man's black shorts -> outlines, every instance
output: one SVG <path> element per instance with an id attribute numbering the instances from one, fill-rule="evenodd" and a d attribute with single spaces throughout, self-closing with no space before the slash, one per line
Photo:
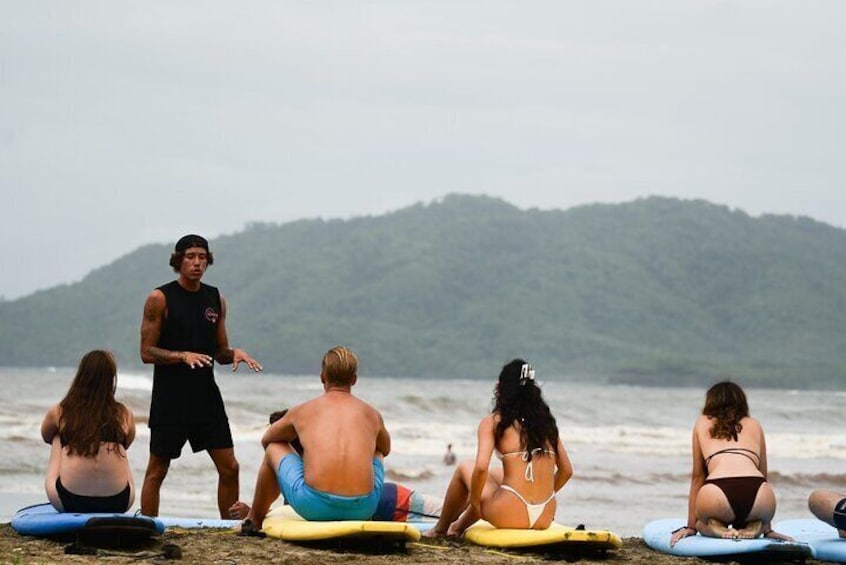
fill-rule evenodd
<path id="1" fill-rule="evenodd" d="M 234 446 L 228 420 L 222 420 L 199 426 L 156 426 L 151 428 L 150 443 L 150 453 L 166 459 L 177 459 L 180 455 L 184 445 L 188 440 L 194 453 L 207 450 L 231 448 Z"/>

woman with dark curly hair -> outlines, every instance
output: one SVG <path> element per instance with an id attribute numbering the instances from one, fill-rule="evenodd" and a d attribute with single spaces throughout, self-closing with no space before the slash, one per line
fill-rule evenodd
<path id="1" fill-rule="evenodd" d="M 734 539 L 750 539 L 763 535 L 769 538 L 786 540 L 790 538 L 771 530 L 771 523 L 776 507 L 775 495 L 767 480 L 767 458 L 764 432 L 759 422 L 750 416 L 746 396 L 742 388 L 733 382 L 725 381 L 714 385 L 707 391 L 704 408 L 693 429 L 692 440 L 693 465 L 690 488 L 687 526 L 675 531 L 671 539 L 671 546 L 686 537 L 699 533 L 705 536 Z"/>
<path id="2" fill-rule="evenodd" d="M 126 451 L 135 438 L 135 423 L 133 413 L 114 397 L 117 381 L 117 368 L 113 356 L 107 351 L 96 350 L 87 353 L 82 357 L 75 377 L 65 397 L 47 412 L 41 426 L 42 439 L 52 446 L 45 484 L 49 501 L 60 512 L 126 512 L 134 502 L 134 485 Z"/>
<path id="3" fill-rule="evenodd" d="M 465 461 L 458 466 L 447 489 L 442 513 L 435 527 L 426 534 L 430 536 L 459 535 L 480 517 L 499 528 L 546 529 L 552 523 L 556 509 L 555 495 L 573 475 L 573 469 L 567 453 L 560 439 L 556 422 L 535 381 L 533 368 L 523 359 L 515 359 L 503 367 L 496 387 L 492 412 L 482 420 L 478 428 L 478 447 L 475 461 Z M 488 468 L 493 454 L 502 461 L 502 467 Z"/>

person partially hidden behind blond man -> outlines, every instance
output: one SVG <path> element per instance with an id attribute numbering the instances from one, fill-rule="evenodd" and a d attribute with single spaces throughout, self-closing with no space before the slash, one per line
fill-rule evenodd
<path id="1" fill-rule="evenodd" d="M 358 362 L 354 353 L 345 347 L 334 347 L 323 356 L 320 378 L 325 392 L 320 396 L 294 407 L 267 429 L 261 441 L 265 451 L 264 461 L 259 468 L 252 506 L 241 528 L 242 535 L 261 535 L 259 529 L 271 505 L 282 492 L 287 503 L 306 520 L 324 521 L 339 520 L 370 520 L 379 504 L 384 480 L 383 458 L 390 453 L 390 436 L 378 411 L 351 393 L 357 379 Z M 296 439 L 302 444 L 303 456 L 299 455 L 291 445 Z"/>
<path id="2" fill-rule="evenodd" d="M 846 538 L 846 494 L 829 490 L 815 490 L 809 497 L 808 504 L 811 511 L 817 518 L 836 528 L 837 528 L 839 537 Z"/>

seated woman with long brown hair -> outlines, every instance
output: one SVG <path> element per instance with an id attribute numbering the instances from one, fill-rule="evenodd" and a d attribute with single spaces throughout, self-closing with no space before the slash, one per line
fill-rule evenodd
<path id="1" fill-rule="evenodd" d="M 125 512 L 133 505 L 135 493 L 134 486 L 126 451 L 135 438 L 135 423 L 133 414 L 125 405 L 116 401 L 117 367 L 113 356 L 109 352 L 97 350 L 86 353 L 82 358 L 75 377 L 65 397 L 47 412 L 41 426 L 42 439 L 52 446 L 45 484 L 49 501 L 60 512 Z"/>
<path id="2" fill-rule="evenodd" d="M 775 495 L 767 479 L 767 456 L 764 432 L 759 422 L 750 416 L 746 396 L 742 388 L 733 382 L 725 381 L 714 385 L 707 391 L 704 408 L 693 429 L 692 440 L 693 465 L 690 484 L 687 526 L 673 532 L 671 547 L 682 538 L 700 533 L 705 536 L 735 539 L 751 539 L 762 535 L 776 539 L 792 539 L 771 530 L 771 523 L 776 507 Z"/>
<path id="3" fill-rule="evenodd" d="M 478 447 L 475 461 L 465 461 L 458 466 L 448 487 L 441 516 L 435 527 L 428 532 L 427 536 L 458 535 L 480 518 L 500 528 L 545 529 L 552 523 L 556 510 L 555 495 L 572 476 L 573 470 L 567 453 L 560 439 L 556 422 L 534 379 L 534 370 L 523 359 L 515 359 L 503 367 L 496 388 L 492 413 L 482 420 L 478 428 Z M 494 452 L 502 464 L 488 470 Z"/>

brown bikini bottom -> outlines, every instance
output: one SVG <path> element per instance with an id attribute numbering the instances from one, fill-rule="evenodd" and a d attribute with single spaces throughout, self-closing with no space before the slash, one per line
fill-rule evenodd
<path id="1" fill-rule="evenodd" d="M 90 513 L 122 513 L 127 511 L 129 507 L 130 489 L 129 482 L 123 491 L 115 495 L 109 496 L 85 496 L 76 494 L 66 489 L 59 478 L 56 479 L 56 489 L 65 512 Z"/>
<path id="2" fill-rule="evenodd" d="M 742 528 L 746 526 L 746 521 L 753 507 L 759 488 L 766 481 L 763 477 L 753 476 L 748 476 L 744 477 L 729 477 L 710 479 L 705 480 L 705 484 L 712 484 L 720 488 L 725 495 L 734 513 L 734 520 L 730 524 L 736 528 Z"/>

